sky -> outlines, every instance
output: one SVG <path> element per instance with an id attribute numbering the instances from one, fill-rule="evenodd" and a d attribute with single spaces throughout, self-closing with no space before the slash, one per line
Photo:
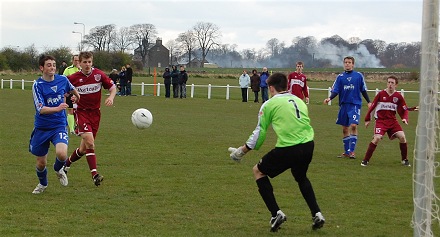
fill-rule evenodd
<path id="1" fill-rule="evenodd" d="M 81 34 L 72 31 L 88 34 L 89 30 L 95 27 L 113 23 L 117 28 L 130 26 L 136 24 L 153 24 L 164 44 L 171 40 L 175 40 L 179 34 L 191 29 L 198 22 L 209 22 L 218 26 L 222 36 L 218 42 L 222 44 L 237 45 L 236 50 L 266 48 L 267 41 L 275 37 L 287 46 L 291 46 L 293 38 L 313 36 L 318 40 L 336 35 L 346 40 L 352 37 L 363 39 L 379 39 L 388 43 L 421 42 L 423 0 L 344 0 L 274 0 L 270 1 L 258 0 L 189 1 L 183 0 L 128 0 L 124 1 L 84 0 L 0 0 L 0 8 L 1 16 L 0 49 L 6 47 L 15 47 L 20 50 L 33 45 L 40 51 L 65 46 L 75 51 L 81 39 Z"/>

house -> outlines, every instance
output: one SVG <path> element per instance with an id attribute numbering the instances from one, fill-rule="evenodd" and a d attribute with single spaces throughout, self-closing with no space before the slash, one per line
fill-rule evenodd
<path id="1" fill-rule="evenodd" d="M 147 67 L 153 67 L 164 68 L 170 65 L 170 60 L 169 51 L 162 43 L 162 39 L 158 38 L 156 41 L 155 45 L 151 46 L 149 50 L 148 57 L 148 58 L 145 63 L 146 68 Z M 140 52 L 140 48 L 137 48 L 134 50 L 133 61 L 137 61 L 141 62 L 142 61 L 142 57 Z"/>
<path id="2" fill-rule="evenodd" d="M 186 67 L 195 68 L 202 68 L 202 60 L 198 58 L 195 58 L 191 60 L 191 62 L 186 65 Z M 209 62 L 205 59 L 203 63 L 203 65 L 204 65 Z"/>
<path id="3" fill-rule="evenodd" d="M 169 51 L 162 43 L 162 39 L 158 38 L 155 45 L 150 48 L 149 54 L 148 67 L 156 67 L 160 68 L 162 67 L 164 68 L 170 65 L 170 62 Z"/>

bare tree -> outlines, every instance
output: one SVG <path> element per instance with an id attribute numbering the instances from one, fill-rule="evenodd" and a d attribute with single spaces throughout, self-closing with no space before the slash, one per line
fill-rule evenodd
<path id="1" fill-rule="evenodd" d="M 109 24 L 111 25 L 98 26 L 91 29 L 89 34 L 84 36 L 84 41 L 83 43 L 92 47 L 96 51 L 109 51 L 110 49 L 110 44 L 111 44 L 114 37 L 115 25 L 113 24 Z"/>
<path id="2" fill-rule="evenodd" d="M 177 64 L 178 45 L 175 40 L 170 40 L 166 42 L 165 45 L 168 49 L 170 54 L 170 64 L 173 65 Z"/>
<path id="3" fill-rule="evenodd" d="M 212 47 L 220 44 L 216 41 L 221 37 L 221 33 L 220 30 L 218 26 L 212 23 L 200 22 L 198 22 L 193 28 L 194 35 L 197 41 L 199 46 L 202 53 L 202 62 L 201 66 L 203 67 L 203 63 L 204 63 L 207 55 Z"/>
<path id="4" fill-rule="evenodd" d="M 132 45 L 132 42 L 130 38 L 129 29 L 128 27 L 121 27 L 118 32 L 115 36 L 114 43 L 113 47 L 115 51 L 117 51 L 123 53 Z"/>
<path id="5" fill-rule="evenodd" d="M 179 42 L 184 52 L 188 54 L 188 63 L 192 62 L 191 61 L 192 55 L 193 48 L 194 49 L 196 44 L 196 40 L 197 40 L 193 31 L 189 30 L 185 32 L 178 35 L 177 42 Z"/>
<path id="6" fill-rule="evenodd" d="M 152 41 L 153 43 L 156 38 L 157 32 L 156 27 L 152 24 L 137 24 L 130 26 L 130 36 L 133 42 L 137 47 L 135 50 L 135 53 L 139 53 L 142 59 L 143 66 L 149 65 L 148 64 L 149 51 L 152 46 Z"/>
<path id="7" fill-rule="evenodd" d="M 281 52 L 284 47 L 285 43 L 283 42 L 281 42 L 281 44 L 277 38 L 271 38 L 266 44 L 268 50 L 271 56 L 274 57 L 278 56 Z"/>

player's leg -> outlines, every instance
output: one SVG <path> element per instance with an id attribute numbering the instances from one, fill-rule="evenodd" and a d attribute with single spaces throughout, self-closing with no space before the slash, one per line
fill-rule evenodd
<path id="1" fill-rule="evenodd" d="M 307 143 L 298 145 L 292 147 L 292 149 L 289 148 L 289 155 L 291 163 L 291 173 L 297 183 L 301 193 L 309 208 L 312 216 L 312 228 L 315 230 L 320 228 L 325 224 L 325 220 L 318 205 L 313 187 L 310 181 L 307 176 L 308 167 L 312 160 L 314 148 L 314 142 L 312 141 Z"/>
<path id="2" fill-rule="evenodd" d="M 31 135 L 29 146 L 29 150 L 36 158 L 36 174 L 39 180 L 39 182 L 35 188 L 32 193 L 34 194 L 38 194 L 43 193 L 47 186 L 48 186 L 47 171 L 46 167 L 47 163 L 47 155 L 49 150 L 50 142 L 50 134 L 41 130 L 34 129 Z"/>
<path id="3" fill-rule="evenodd" d="M 361 162 L 361 166 L 367 166 L 377 146 L 377 145 L 382 138 L 382 135 L 380 134 L 375 134 L 373 137 L 372 141 L 369 144 L 367 150 L 363 159 Z"/>
<path id="4" fill-rule="evenodd" d="M 60 131 L 56 132 L 52 138 L 52 143 L 55 145 L 56 155 L 55 161 L 53 167 L 56 174 L 61 184 L 61 185 L 66 186 L 68 185 L 68 179 L 66 174 L 63 168 L 67 159 L 68 140 L 68 136 L 66 132 L 67 131 L 59 130 Z"/>
<path id="5" fill-rule="evenodd" d="M 350 125 L 347 113 L 347 105 L 343 104 L 341 104 L 339 109 L 337 117 L 336 124 L 341 125 L 342 129 L 342 141 L 344 150 L 343 154 L 338 156 L 339 158 L 348 157 L 350 152 L 349 148 L 350 136 L 349 125 Z"/>
<path id="6" fill-rule="evenodd" d="M 395 133 L 394 136 L 395 137 L 399 139 L 399 145 L 401 156 L 401 161 L 402 165 L 406 166 L 410 166 L 410 164 L 407 157 L 407 152 L 408 154 L 407 148 L 407 144 L 406 137 L 403 131 L 399 131 Z"/>
<path id="7" fill-rule="evenodd" d="M 286 216 L 280 209 L 278 205 L 273 191 L 273 187 L 269 179 L 269 176 L 273 178 L 287 169 L 286 163 L 280 162 L 275 162 L 276 158 L 276 149 L 273 149 L 262 158 L 258 164 L 253 167 L 253 173 L 257 184 L 258 190 L 266 206 L 271 213 L 271 217 L 270 222 L 272 232 L 276 232 L 279 228 L 283 222 L 287 220 Z"/>
<path id="8" fill-rule="evenodd" d="M 355 157 L 355 151 L 357 143 L 358 137 L 357 138 L 358 132 L 357 127 L 359 123 L 360 113 L 360 108 L 356 105 L 349 105 L 347 108 L 347 113 L 349 121 L 349 134 L 349 142 L 350 158 L 354 159 Z"/>
<path id="9" fill-rule="evenodd" d="M 103 176 L 101 176 L 97 170 L 97 158 L 95 152 L 95 146 L 94 142 L 99 128 L 100 119 L 101 117 L 100 110 L 93 110 L 95 111 L 91 111 L 88 115 L 90 124 L 88 125 L 89 129 L 93 132 L 89 133 L 84 133 L 83 139 L 85 147 L 85 152 L 87 161 L 92 177 L 93 181 L 96 186 L 99 186 L 100 184 L 103 180 Z"/>

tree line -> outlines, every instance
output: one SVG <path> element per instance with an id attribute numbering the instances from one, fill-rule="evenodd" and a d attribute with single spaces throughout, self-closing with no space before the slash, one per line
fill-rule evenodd
<path id="1" fill-rule="evenodd" d="M 232 68 L 244 67 L 248 68 L 255 67 L 286 68 L 294 66 L 296 61 L 303 61 L 308 68 L 326 68 L 341 67 L 343 56 L 354 56 L 356 60 L 356 66 L 366 68 L 420 68 L 420 58 L 421 42 L 415 42 L 387 43 L 383 40 L 363 39 L 353 37 L 346 40 L 339 36 L 335 35 L 318 40 L 312 36 L 295 36 L 289 44 L 274 38 L 268 40 L 265 47 L 239 50 L 237 44 L 221 44 L 222 33 L 217 25 L 207 22 L 198 22 L 191 28 L 177 35 L 175 39 L 167 41 L 164 45 L 170 51 L 170 65 L 185 64 L 195 58 L 199 59 L 203 62 L 214 63 L 221 67 Z M 118 28 L 113 24 L 93 27 L 78 45 L 78 51 L 85 50 L 93 51 L 95 55 L 94 63 L 98 67 L 108 70 L 130 62 L 135 65 L 137 69 L 144 69 L 149 59 L 149 51 L 158 37 L 158 32 L 154 24 L 136 24 L 129 27 L 122 27 Z M 42 54 L 50 54 L 56 57 L 58 64 L 65 60 L 69 65 L 73 51 L 64 45 L 57 48 L 44 50 L 40 53 L 33 44 L 23 49 L 5 47 L 0 50 L 0 70 L 27 71 L 36 69 L 38 56 Z"/>

